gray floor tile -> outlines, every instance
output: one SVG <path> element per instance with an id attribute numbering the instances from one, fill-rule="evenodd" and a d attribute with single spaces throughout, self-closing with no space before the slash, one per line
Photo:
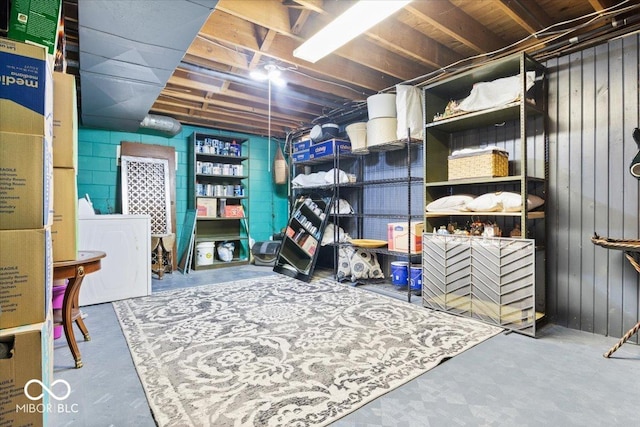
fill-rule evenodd
<path id="1" fill-rule="evenodd" d="M 638 426 L 640 422 L 637 404 L 640 398 L 640 346 L 625 343 L 609 360 L 601 355 L 618 340 L 550 325 L 542 329 L 536 339 L 513 333 L 499 335 L 472 348 L 337 421 L 334 425 L 366 427 L 381 426 L 607 426 Z M 55 341 L 54 362 L 54 379 L 62 378 L 70 383 L 73 392 L 67 400 L 68 405 L 75 404 L 76 413 L 52 413 L 50 426 L 151 426 L 155 424 L 117 319 L 111 304 L 100 304 L 83 308 L 92 341 L 78 341 L 85 367 L 76 370 L 64 338 Z M 165 276 L 163 280 L 153 280 L 153 292 L 177 288 L 230 281 L 273 273 L 269 267 L 243 266 L 192 273 L 187 275 L 177 272 Z M 391 289 L 387 294 L 406 300 L 406 295 Z M 419 297 L 413 296 L 411 303 L 419 303 Z"/>

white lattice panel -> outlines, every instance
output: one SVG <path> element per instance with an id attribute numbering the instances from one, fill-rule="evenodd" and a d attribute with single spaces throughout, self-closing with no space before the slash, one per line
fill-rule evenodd
<path id="1" fill-rule="evenodd" d="M 123 214 L 148 214 L 151 218 L 151 234 L 171 234 L 171 217 L 168 161 L 164 159 L 158 159 L 128 156 L 121 156 Z"/>

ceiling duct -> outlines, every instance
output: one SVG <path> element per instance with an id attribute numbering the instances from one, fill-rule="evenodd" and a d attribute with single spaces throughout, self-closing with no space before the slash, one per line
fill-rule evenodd
<path id="1" fill-rule="evenodd" d="M 161 2 L 149 0 L 94 0 L 78 2 L 79 48 L 81 103 L 81 122 L 84 126 L 131 132 L 137 131 L 145 120 L 153 128 L 158 125 L 163 129 L 175 129 L 175 123 L 168 124 L 171 119 L 154 117 L 147 119 L 148 113 L 200 29 L 216 5 L 218 0 L 178 0 Z"/>
<path id="2" fill-rule="evenodd" d="M 142 121 L 140 124 L 140 128 L 160 131 L 169 134 L 170 136 L 174 136 L 181 132 L 182 128 L 181 123 L 175 119 L 171 117 L 152 114 L 148 114 Z"/>

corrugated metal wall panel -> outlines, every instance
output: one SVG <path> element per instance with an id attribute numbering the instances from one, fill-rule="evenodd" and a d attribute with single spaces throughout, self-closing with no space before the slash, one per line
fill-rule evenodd
<path id="1" fill-rule="evenodd" d="M 640 315 L 640 278 L 624 257 L 622 252 L 595 246 L 589 241 L 594 232 L 607 237 L 640 239 L 640 182 L 629 174 L 629 163 L 638 149 L 631 136 L 633 128 L 639 126 L 639 82 L 640 77 L 639 36 L 635 34 L 612 42 L 549 61 L 549 113 L 550 173 L 547 227 L 549 232 L 547 299 L 548 313 L 554 322 L 571 328 L 619 337 L 637 322 Z"/>

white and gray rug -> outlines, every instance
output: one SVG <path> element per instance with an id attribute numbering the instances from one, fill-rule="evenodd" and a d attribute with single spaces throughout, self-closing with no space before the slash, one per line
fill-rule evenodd
<path id="1" fill-rule="evenodd" d="M 148 296 L 113 303 L 155 418 L 159 426 L 306 426 L 326 425 L 429 370 L 440 363 L 501 332 L 499 328 L 468 319 L 429 310 L 404 302 L 327 280 L 306 283 L 282 276 L 267 277 L 163 292 Z"/>

